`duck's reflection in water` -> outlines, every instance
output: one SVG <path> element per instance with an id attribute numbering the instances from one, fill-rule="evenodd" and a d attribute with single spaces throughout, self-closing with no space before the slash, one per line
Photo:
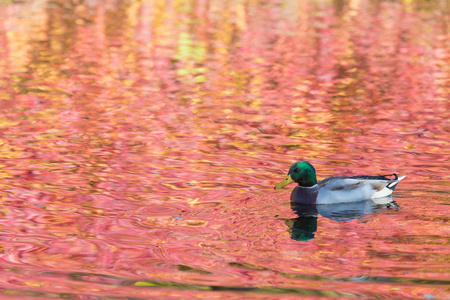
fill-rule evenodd
<path id="1" fill-rule="evenodd" d="M 317 227 L 317 221 L 318 215 L 337 221 L 347 221 L 360 218 L 366 215 L 374 213 L 382 210 L 391 209 L 399 210 L 400 206 L 390 196 L 382 198 L 372 199 L 366 201 L 346 203 L 321 205 L 308 205 L 295 203 L 291 202 L 291 208 L 298 217 L 296 218 L 284 220 L 286 225 L 290 228 L 289 231 L 292 239 L 300 241 L 306 241 L 314 238 Z"/>

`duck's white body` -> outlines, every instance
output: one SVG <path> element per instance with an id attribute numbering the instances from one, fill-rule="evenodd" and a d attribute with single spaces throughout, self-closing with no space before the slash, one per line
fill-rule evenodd
<path id="1" fill-rule="evenodd" d="M 296 186 L 291 194 L 291 201 L 298 203 L 309 204 L 331 204 L 362 201 L 375 198 L 385 197 L 391 195 L 396 186 L 405 176 L 399 178 L 395 175 L 396 179 L 391 179 L 381 176 L 365 176 L 343 177 L 330 177 L 325 179 L 310 187 Z"/>

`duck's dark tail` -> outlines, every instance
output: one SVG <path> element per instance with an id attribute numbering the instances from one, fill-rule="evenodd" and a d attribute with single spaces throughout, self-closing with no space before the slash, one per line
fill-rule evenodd
<path id="1" fill-rule="evenodd" d="M 406 177 L 407 176 L 398 177 L 396 174 L 392 174 L 395 175 L 395 179 L 392 180 L 386 187 L 391 190 L 393 191 L 400 181 Z"/>

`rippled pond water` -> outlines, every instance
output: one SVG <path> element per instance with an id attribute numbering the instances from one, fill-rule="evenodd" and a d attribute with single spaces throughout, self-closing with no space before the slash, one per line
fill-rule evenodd
<path id="1" fill-rule="evenodd" d="M 449 5 L 447 1 L 300 1 L 116 0 L 112 1 L 0 0 L 0 299 L 250 299 L 341 298 L 449 299 L 449 118 Z M 396 173 L 407 176 L 385 203 L 366 202 L 305 208 L 290 204 L 289 197 L 292 185 L 280 190 L 273 190 L 294 160 L 305 159 L 315 165 L 319 179 L 331 176 Z"/>

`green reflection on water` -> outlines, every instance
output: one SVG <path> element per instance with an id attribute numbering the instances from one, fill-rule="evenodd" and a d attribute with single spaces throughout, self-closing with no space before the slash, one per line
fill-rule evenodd
<path id="1" fill-rule="evenodd" d="M 110 285 L 132 286 L 144 288 L 163 288 L 181 290 L 214 291 L 245 293 L 280 294 L 310 296 L 345 297 L 361 297 L 361 294 L 334 291 L 299 288 L 260 286 L 234 286 L 212 285 L 193 284 L 158 280 L 131 280 L 126 278 L 108 275 L 87 273 L 73 273 L 69 275 L 73 280 Z M 302 274 L 286 273 L 278 273 L 282 276 L 293 279 L 334 282 L 378 283 L 382 284 L 431 285 L 449 285 L 450 281 L 446 280 L 424 279 L 372 276 L 366 276 L 344 277 L 340 278 Z"/>
<path id="2" fill-rule="evenodd" d="M 228 286 L 210 285 L 192 284 L 166 281 L 154 280 L 137 281 L 108 275 L 84 273 L 73 273 L 69 275 L 73 280 L 94 283 L 98 283 L 110 285 L 117 285 L 132 286 L 144 288 L 161 288 L 181 290 L 214 291 L 226 292 L 247 293 L 273 294 L 288 295 L 316 296 L 339 297 L 360 297 L 361 295 L 350 293 L 333 291 L 309 289 L 298 288 L 276 287 Z"/>
<path id="3" fill-rule="evenodd" d="M 227 292 L 251 293 L 272 294 L 280 294 L 310 296 L 344 297 L 358 297 L 361 296 L 357 294 L 340 292 L 309 289 L 276 287 L 260 287 L 238 286 L 212 286 L 192 284 L 177 283 L 173 282 L 159 281 L 139 281 L 132 283 L 134 286 L 156 288 L 166 288 L 188 290 L 216 291 Z"/>

